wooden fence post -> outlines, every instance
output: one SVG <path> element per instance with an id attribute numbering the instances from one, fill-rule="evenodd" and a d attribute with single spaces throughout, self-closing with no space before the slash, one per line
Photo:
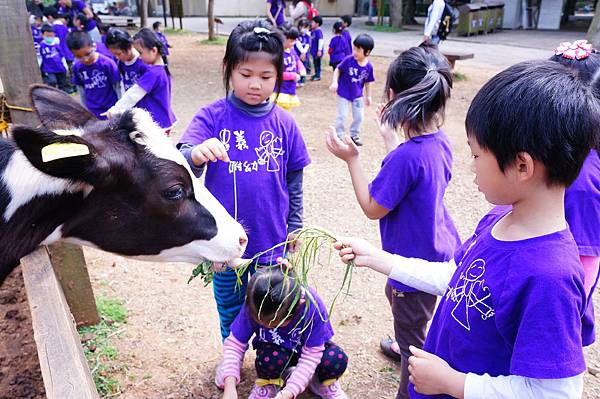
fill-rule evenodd
<path id="1" fill-rule="evenodd" d="M 29 95 L 29 85 L 42 82 L 34 50 L 28 15 L 24 0 L 0 0 L 0 78 L 3 84 L 6 99 L 9 104 L 21 107 L 31 107 Z M 81 248 L 68 244 L 59 244 L 51 246 L 50 251 L 53 255 L 53 259 L 65 261 L 63 262 L 54 261 L 53 265 L 62 281 L 66 284 L 63 288 L 67 296 L 69 304 L 77 311 L 74 315 L 79 326 L 88 323 L 94 324 L 99 321 L 89 277 Z M 11 108 L 10 113 L 12 122 L 26 125 L 35 126 L 41 124 L 36 113 Z M 74 291 L 75 286 L 82 291 Z M 54 251 L 59 252 L 54 257 Z M 85 315 L 81 309 L 85 309 Z"/>

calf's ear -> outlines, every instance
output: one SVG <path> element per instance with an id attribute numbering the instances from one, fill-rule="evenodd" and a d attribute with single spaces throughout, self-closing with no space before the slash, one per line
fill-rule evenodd
<path id="1" fill-rule="evenodd" d="M 52 87 L 40 84 L 30 86 L 30 94 L 33 106 L 43 125 L 50 130 L 63 129 L 67 129 L 84 126 L 88 122 L 96 119 L 94 115 L 71 96 L 62 91 Z"/>
<path id="2" fill-rule="evenodd" d="M 60 135 L 44 128 L 33 128 L 21 126 L 15 126 L 12 130 L 12 134 L 17 146 L 35 168 L 46 174 L 56 177 L 87 183 L 94 185 L 98 179 L 97 154 L 95 148 L 83 138 L 73 135 Z"/>

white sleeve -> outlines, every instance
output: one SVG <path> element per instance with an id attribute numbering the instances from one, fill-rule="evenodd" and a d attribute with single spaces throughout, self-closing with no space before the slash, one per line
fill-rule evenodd
<path id="1" fill-rule="evenodd" d="M 514 398 L 523 399 L 536 399 L 540 398 L 549 399 L 580 399 L 583 393 L 583 373 L 572 377 L 556 379 L 541 379 L 529 378 L 515 375 L 492 377 L 487 374 L 479 375 L 468 373 L 465 382 L 464 395 L 464 399 L 474 399 L 478 398 L 495 399 L 510 399 Z"/>
<path id="2" fill-rule="evenodd" d="M 107 111 L 111 114 L 121 113 L 125 111 L 134 107 L 147 93 L 147 92 L 135 83 L 132 87 L 130 87 L 116 103 L 116 104 Z"/>
<path id="3" fill-rule="evenodd" d="M 305 4 L 301 2 L 294 7 L 291 3 L 289 6 L 289 13 L 291 18 L 295 20 L 296 20 L 304 16 L 305 13 L 307 13 L 307 9 Z"/>
<path id="4" fill-rule="evenodd" d="M 324 40 L 322 37 L 320 40 L 319 38 L 318 45 L 318 51 L 323 51 L 324 49 Z"/>
<path id="5" fill-rule="evenodd" d="M 439 27 L 439 23 L 441 19 L 445 6 L 445 1 L 441 0 L 434 0 L 433 4 L 430 7 L 424 29 L 424 35 L 430 37 L 434 36 L 437 32 L 437 28 Z"/>
<path id="6" fill-rule="evenodd" d="M 456 269 L 456 265 L 453 259 L 447 262 L 432 262 L 416 258 L 406 258 L 398 255 L 394 255 L 394 265 L 389 275 L 390 278 L 414 288 L 434 295 L 443 295 L 446 291 L 450 281 Z"/>

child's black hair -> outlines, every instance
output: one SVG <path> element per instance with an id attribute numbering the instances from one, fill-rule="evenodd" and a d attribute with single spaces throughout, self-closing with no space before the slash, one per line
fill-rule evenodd
<path id="1" fill-rule="evenodd" d="M 317 15 L 318 16 L 314 16 L 312 20 L 313 21 L 318 24 L 319 27 L 322 26 L 323 22 L 323 20 L 321 16 Z"/>
<path id="2" fill-rule="evenodd" d="M 374 47 L 374 41 L 373 39 L 370 35 L 363 33 L 361 34 L 360 34 L 354 39 L 353 43 L 357 48 L 361 48 L 367 56 L 370 54 Z"/>
<path id="3" fill-rule="evenodd" d="M 275 327 L 281 323 L 292 318 L 296 310 L 300 304 L 301 286 L 293 269 L 282 266 L 272 266 L 256 272 L 249 281 L 246 293 L 246 305 L 252 318 L 260 324 Z"/>
<path id="4" fill-rule="evenodd" d="M 158 28 L 158 27 L 162 25 L 163 24 L 159 21 L 155 21 L 152 25 L 152 29 L 156 31 Z"/>
<path id="5" fill-rule="evenodd" d="M 45 33 L 54 33 L 55 31 L 54 27 L 50 24 L 46 23 L 42 25 L 41 30 L 42 34 Z"/>
<path id="6" fill-rule="evenodd" d="M 347 26 L 348 27 L 352 25 L 352 16 L 350 15 L 342 15 L 340 18 L 340 20 L 346 24 Z"/>
<path id="7" fill-rule="evenodd" d="M 598 53 L 594 50 L 588 57 L 582 60 L 564 58 L 562 55 L 553 55 L 549 60 L 554 61 L 573 69 L 577 71 L 581 79 L 593 85 L 596 91 L 596 95 L 600 98 L 600 74 L 600 53 Z"/>
<path id="8" fill-rule="evenodd" d="M 88 20 L 87 16 L 83 13 L 77 13 L 75 17 L 75 19 L 79 20 L 80 24 L 85 28 L 85 27 L 87 24 Z"/>
<path id="9" fill-rule="evenodd" d="M 165 65 L 165 70 L 169 76 L 170 74 L 164 44 L 152 30 L 148 28 L 141 28 L 133 37 L 133 42 L 138 43 L 144 48 L 151 50 L 153 48 L 157 48 L 158 53 L 162 58 Z"/>
<path id="10" fill-rule="evenodd" d="M 54 6 L 47 6 L 49 7 L 45 7 L 43 11 L 43 15 L 46 17 L 51 17 L 55 19 L 62 18 L 59 15 L 58 9 Z"/>
<path id="11" fill-rule="evenodd" d="M 285 22 L 280 28 L 283 34 L 286 38 L 286 39 L 297 40 L 300 35 L 298 28 L 297 28 L 290 22 Z"/>
<path id="12" fill-rule="evenodd" d="M 333 30 L 334 34 L 340 34 L 343 32 L 344 28 L 343 23 L 340 21 L 336 21 L 333 25 Z"/>
<path id="13" fill-rule="evenodd" d="M 394 97 L 389 99 L 383 110 L 381 118 L 382 122 L 395 129 L 403 126 L 409 136 L 414 132 L 420 132 L 431 119 L 437 116 L 443 117 L 446 103 L 449 97 L 452 86 L 452 72 L 446 59 L 437 49 L 428 46 L 412 47 L 400 54 L 391 64 L 388 69 L 385 90 L 386 95 L 390 96 L 390 88 Z"/>
<path id="14" fill-rule="evenodd" d="M 298 20 L 297 25 L 298 29 L 307 28 L 311 27 L 310 26 L 310 21 L 306 18 L 302 18 Z"/>
<path id="15" fill-rule="evenodd" d="M 67 46 L 71 51 L 75 50 L 79 50 L 86 47 L 91 47 L 95 44 L 92 39 L 88 33 L 84 31 L 74 31 L 69 33 L 67 37 Z"/>
<path id="16" fill-rule="evenodd" d="M 277 82 L 275 87 L 277 95 L 279 93 L 283 74 L 283 48 L 284 38 L 282 33 L 268 22 L 263 20 L 253 20 L 249 21 L 244 21 L 237 25 L 231 33 L 227 41 L 226 50 L 223 60 L 223 70 L 224 72 L 223 81 L 227 94 L 230 90 L 230 80 L 234 70 L 241 63 L 246 62 L 252 53 L 263 52 L 269 54 L 277 72 Z"/>
<path id="17" fill-rule="evenodd" d="M 521 152 L 525 152 L 545 166 L 547 184 L 569 186 L 578 175 L 582 165 L 589 152 L 597 143 L 600 127 L 600 103 L 593 95 L 589 83 L 582 80 L 576 71 L 553 61 L 530 61 L 517 64 L 499 73 L 484 85 L 473 100 L 466 117 L 466 128 L 468 136 L 472 139 L 476 139 L 479 146 L 489 151 L 496 157 L 500 170 L 504 171 L 515 162 L 517 155 Z"/>
<path id="18" fill-rule="evenodd" d="M 108 48 L 115 48 L 124 51 L 128 51 L 132 48 L 133 44 L 133 39 L 127 31 L 117 28 L 111 27 L 106 34 L 105 43 Z"/>

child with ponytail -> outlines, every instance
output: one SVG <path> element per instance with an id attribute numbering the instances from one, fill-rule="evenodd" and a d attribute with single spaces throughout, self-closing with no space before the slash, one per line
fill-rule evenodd
<path id="1" fill-rule="evenodd" d="M 456 228 L 444 204 L 443 198 L 451 177 L 452 167 L 452 154 L 449 140 L 441 128 L 444 118 L 444 110 L 452 85 L 452 73 L 446 60 L 436 49 L 428 47 L 414 47 L 404 52 L 392 62 L 387 72 L 386 90 L 387 104 L 379 106 L 379 128 L 388 153 L 377 176 L 370 184 L 360 163 L 358 148 L 347 135 L 342 142 L 332 128 L 327 137 L 327 145 L 330 152 L 347 163 L 358 202 L 368 218 L 380 221 L 380 232 L 383 249 L 389 253 L 440 262 L 449 261 L 460 242 Z M 399 360 L 401 365 L 401 377 L 397 398 L 408 398 L 407 388 L 409 381 L 408 359 L 410 355 L 409 346 L 422 347 L 425 339 L 427 322 L 432 318 L 437 296 L 422 292 L 394 280 L 388 279 L 385 292 L 391 306 L 394 322 L 395 340 L 382 340 L 381 346 L 385 354 Z M 402 144 L 397 132 L 404 136 Z"/>

